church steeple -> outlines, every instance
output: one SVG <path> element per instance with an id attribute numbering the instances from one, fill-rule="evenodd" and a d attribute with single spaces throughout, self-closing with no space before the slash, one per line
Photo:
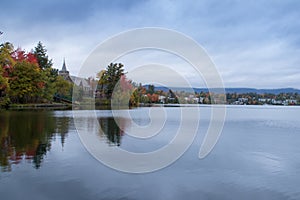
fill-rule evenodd
<path id="1" fill-rule="evenodd" d="M 65 80 L 69 79 L 69 71 L 67 71 L 66 62 L 65 64 L 65 59 L 64 57 L 62 69 L 59 71 L 59 75 L 63 77 L 65 78 L 63 79 L 67 79 Z"/>
<path id="2" fill-rule="evenodd" d="M 65 62 L 65 58 L 64 57 L 62 69 L 61 71 L 63 72 L 67 72 L 67 70 Z"/>

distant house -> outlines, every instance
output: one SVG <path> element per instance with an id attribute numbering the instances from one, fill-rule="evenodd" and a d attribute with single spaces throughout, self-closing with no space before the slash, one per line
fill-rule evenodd
<path id="1" fill-rule="evenodd" d="M 296 105 L 298 103 L 297 100 L 293 99 L 289 99 L 285 101 L 286 104 L 291 105 Z"/>
<path id="2" fill-rule="evenodd" d="M 243 103 L 241 104 L 245 104 L 249 102 L 247 101 L 250 99 L 246 98 L 238 98 L 238 102 Z"/>
<path id="3" fill-rule="evenodd" d="M 166 102 L 166 97 L 165 96 L 159 95 L 159 102 L 165 104 Z"/>
<path id="4" fill-rule="evenodd" d="M 62 68 L 59 72 L 59 76 L 61 76 L 66 80 L 77 86 L 82 90 L 85 95 L 89 95 L 90 96 L 94 95 L 94 93 L 97 83 L 98 82 L 91 78 L 83 78 L 75 76 L 71 76 L 68 71 L 66 66 L 65 59 L 64 59 L 63 63 Z"/>
<path id="5" fill-rule="evenodd" d="M 282 100 L 280 100 L 272 99 L 271 102 L 273 105 L 283 105 L 284 104 Z"/>
<path id="6" fill-rule="evenodd" d="M 268 102 L 267 101 L 267 99 L 263 98 L 259 98 L 258 101 L 264 103 Z"/>
<path id="7" fill-rule="evenodd" d="M 200 99 L 196 97 L 194 97 L 193 99 L 192 97 L 193 103 L 196 103 L 194 104 L 200 103 Z"/>
<path id="8" fill-rule="evenodd" d="M 87 81 L 87 79 L 74 76 L 70 76 L 71 79 L 73 83 L 79 87 L 83 90 L 84 94 L 90 94 L 90 91 L 92 91 L 92 86 L 89 81 L 88 79 Z"/>
<path id="9" fill-rule="evenodd" d="M 199 103 L 202 104 L 204 103 L 204 97 L 199 97 Z"/>

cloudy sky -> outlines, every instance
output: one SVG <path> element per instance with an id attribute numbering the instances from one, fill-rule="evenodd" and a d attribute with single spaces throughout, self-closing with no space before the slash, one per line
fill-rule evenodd
<path id="1" fill-rule="evenodd" d="M 226 87 L 282 88 L 287 87 L 300 88 L 300 1 L 281 0 L 257 1 L 219 0 L 201 0 L 197 1 L 189 0 L 178 1 L 164 0 L 133 0 L 129 1 L 121 0 L 114 1 L 94 0 L 47 0 L 43 1 L 31 0 L 22 1 L 6 0 L 1 0 L 0 29 L 3 33 L 0 37 L 0 42 L 12 42 L 15 46 L 28 50 L 32 49 L 41 40 L 48 50 L 49 56 L 53 59 L 54 67 L 61 68 L 64 56 L 66 58 L 67 66 L 71 73 L 75 75 L 79 73 L 82 65 L 86 59 L 97 46 L 108 38 L 121 32 L 136 28 L 151 27 L 158 27 L 170 29 L 180 32 L 192 38 L 204 48 L 215 64 L 223 80 Z M 190 80 L 194 86 L 202 86 L 202 82 L 189 70 L 185 70 L 184 63 L 178 62 L 176 68 Z M 140 59 L 145 57 L 144 61 L 156 63 L 161 62 L 153 52 L 140 52 L 135 55 Z M 136 65 L 134 54 L 122 59 L 126 67 Z M 172 61 L 176 59 L 169 56 Z"/>

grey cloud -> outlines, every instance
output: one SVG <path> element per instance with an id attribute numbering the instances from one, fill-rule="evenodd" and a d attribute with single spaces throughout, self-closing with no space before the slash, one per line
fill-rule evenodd
<path id="1" fill-rule="evenodd" d="M 47 46 L 49 54 L 60 68 L 62 58 L 66 57 L 69 69 L 73 73 L 78 72 L 81 64 L 91 51 L 101 42 L 110 36 L 129 29 L 148 26 L 164 27 L 177 30 L 190 36 L 203 46 L 215 61 L 219 70 L 227 85 L 238 87 L 244 85 L 251 87 L 282 87 L 291 86 L 299 88 L 297 80 L 299 72 L 300 34 L 300 12 L 300 2 L 291 0 L 283 1 L 238 1 L 230 0 L 218 1 L 214 0 L 196 1 L 170 1 L 166 0 L 132 1 L 99 1 L 95 0 L 63 1 L 56 0 L 48 1 L 39 1 L 35 0 L 21 1 L 2 0 L 0 17 L 4 20 L 0 21 L 0 30 L 5 32 L 0 38 L 1 42 L 7 40 L 12 42 L 16 45 L 30 50 L 40 39 Z M 190 73 L 191 80 L 197 85 L 198 81 Z M 268 75 L 268 81 L 264 78 Z"/>

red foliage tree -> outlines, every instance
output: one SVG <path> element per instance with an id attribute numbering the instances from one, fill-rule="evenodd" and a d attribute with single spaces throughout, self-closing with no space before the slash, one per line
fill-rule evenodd
<path id="1" fill-rule="evenodd" d="M 11 55 L 14 60 L 14 61 L 18 62 L 22 62 L 24 61 L 28 62 L 32 64 L 38 65 L 38 62 L 36 56 L 32 53 L 31 52 L 27 53 L 19 48 L 13 52 L 12 55 Z"/>

